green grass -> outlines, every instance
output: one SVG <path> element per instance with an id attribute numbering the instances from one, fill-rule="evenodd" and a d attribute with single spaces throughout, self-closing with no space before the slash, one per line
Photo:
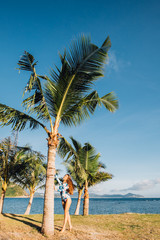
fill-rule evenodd
<path id="1" fill-rule="evenodd" d="M 74 240 L 78 239 L 89 240 L 95 239 L 100 240 L 120 240 L 118 239 L 127 240 L 160 240 L 160 214 L 124 214 L 102 215 L 78 216 L 71 216 L 71 220 L 73 225 L 73 231 L 70 233 L 67 228 L 65 234 L 59 234 L 63 223 L 63 215 L 55 215 L 55 233 L 54 237 L 48 238 L 44 236 L 40 233 L 42 218 L 42 214 L 23 216 L 25 215 L 6 214 L 0 215 L 0 239 L 10 239 L 21 240 L 19 239 L 28 240 L 34 239 L 38 240 L 42 239 L 69 240 Z"/>

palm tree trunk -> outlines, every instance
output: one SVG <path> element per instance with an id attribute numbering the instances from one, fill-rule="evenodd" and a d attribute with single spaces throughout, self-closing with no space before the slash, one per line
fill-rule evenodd
<path id="1" fill-rule="evenodd" d="M 76 209 L 74 215 L 79 215 L 80 206 L 82 193 L 83 191 L 83 189 L 78 189 L 78 197 Z"/>
<path id="2" fill-rule="evenodd" d="M 4 213 L 3 212 L 3 207 L 5 195 L 6 191 L 2 190 L 2 192 L 0 202 L 0 214 Z"/>
<path id="3" fill-rule="evenodd" d="M 89 214 L 89 195 L 88 188 L 88 184 L 87 179 L 85 182 L 84 195 L 83 210 L 83 215 L 85 216 Z"/>
<path id="4" fill-rule="evenodd" d="M 30 193 L 30 198 L 29 203 L 25 212 L 24 215 L 29 215 L 30 213 L 32 203 L 34 195 L 34 191 L 33 191 L 31 192 Z"/>
<path id="5" fill-rule="evenodd" d="M 58 143 L 58 127 L 52 136 L 50 133 L 48 140 L 48 161 L 47 165 L 46 182 L 44 200 L 43 221 L 42 222 L 42 230 L 41 228 L 42 233 L 48 236 L 53 235 L 54 233 L 54 183 L 55 167 L 55 163 L 56 151 Z"/>

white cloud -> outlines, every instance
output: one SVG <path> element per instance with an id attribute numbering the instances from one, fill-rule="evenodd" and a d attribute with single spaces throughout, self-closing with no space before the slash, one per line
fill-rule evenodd
<path id="1" fill-rule="evenodd" d="M 157 185 L 158 184 L 160 184 L 160 177 L 159 179 L 149 180 L 145 180 L 138 182 L 134 184 L 130 187 L 123 189 L 119 189 L 121 190 L 115 189 L 111 191 L 113 192 L 118 192 L 116 191 L 123 192 L 132 190 L 137 191 L 139 191 L 151 189 Z"/>
<path id="2" fill-rule="evenodd" d="M 111 71 L 119 72 L 120 70 L 121 69 L 129 66 L 132 64 L 128 61 L 127 61 L 117 58 L 117 57 L 114 51 L 110 51 L 108 55 L 109 55 L 108 61 L 107 64 L 107 69 Z"/>

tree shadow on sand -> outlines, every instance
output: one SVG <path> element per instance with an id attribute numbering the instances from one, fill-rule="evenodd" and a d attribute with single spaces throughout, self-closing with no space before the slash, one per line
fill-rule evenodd
<path id="1" fill-rule="evenodd" d="M 29 220 L 34 222 L 41 223 L 41 221 L 38 221 L 28 217 L 25 215 L 26 216 L 14 214 L 10 214 L 11 216 L 25 219 Z"/>
<path id="2" fill-rule="evenodd" d="M 34 221 L 36 221 L 30 218 L 28 218 L 29 221 L 27 221 L 23 220 L 26 219 L 26 217 L 21 216 L 13 214 L 8 214 L 10 215 L 6 214 L 3 214 L 4 217 L 9 218 L 15 220 L 19 222 L 21 222 L 35 229 L 39 232 L 41 232 L 41 227 L 33 223 L 29 222 L 30 221 Z M 23 219 L 19 219 L 19 217 L 20 217 L 25 219 Z M 36 222 L 38 222 L 37 220 Z"/>
<path id="3" fill-rule="evenodd" d="M 29 226 L 34 228 L 35 229 L 39 232 L 41 232 L 41 227 L 31 222 L 30 221 L 37 222 L 37 223 L 41 223 L 41 221 L 38 221 L 28 217 L 20 215 L 14 214 L 3 214 L 4 217 L 12 219 L 23 223 Z M 55 227 L 55 230 L 60 231 L 61 231 L 62 227 L 62 226 L 57 225 L 53 226 Z M 25 219 L 28 220 L 29 220 L 29 221 L 25 221 Z M 23 219 L 18 219 L 21 218 Z"/>
<path id="4" fill-rule="evenodd" d="M 54 229 L 60 232 L 62 230 L 62 226 L 56 225 L 54 225 Z"/>

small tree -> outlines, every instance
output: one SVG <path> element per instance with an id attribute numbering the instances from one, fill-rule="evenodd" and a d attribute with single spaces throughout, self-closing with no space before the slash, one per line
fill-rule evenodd
<path id="1" fill-rule="evenodd" d="M 14 178 L 14 182 L 21 186 L 22 188 L 26 188 L 28 189 L 30 194 L 30 199 L 27 208 L 25 212 L 25 215 L 29 215 L 30 213 L 32 203 L 34 195 L 35 192 L 40 188 L 44 188 L 44 183 L 46 175 L 46 165 L 44 162 L 45 157 L 40 153 L 38 152 L 33 151 L 29 151 L 21 161 L 15 172 Z"/>
<path id="2" fill-rule="evenodd" d="M 0 202 L 0 215 L 3 211 L 3 208 L 4 200 L 7 188 L 13 178 L 15 172 L 15 168 L 20 160 L 24 157 L 24 154 L 26 149 L 20 148 L 19 148 L 16 146 L 14 141 L 12 141 L 10 137 L 6 138 L 0 143 L 0 179 L 2 183 L 2 192 Z"/>

